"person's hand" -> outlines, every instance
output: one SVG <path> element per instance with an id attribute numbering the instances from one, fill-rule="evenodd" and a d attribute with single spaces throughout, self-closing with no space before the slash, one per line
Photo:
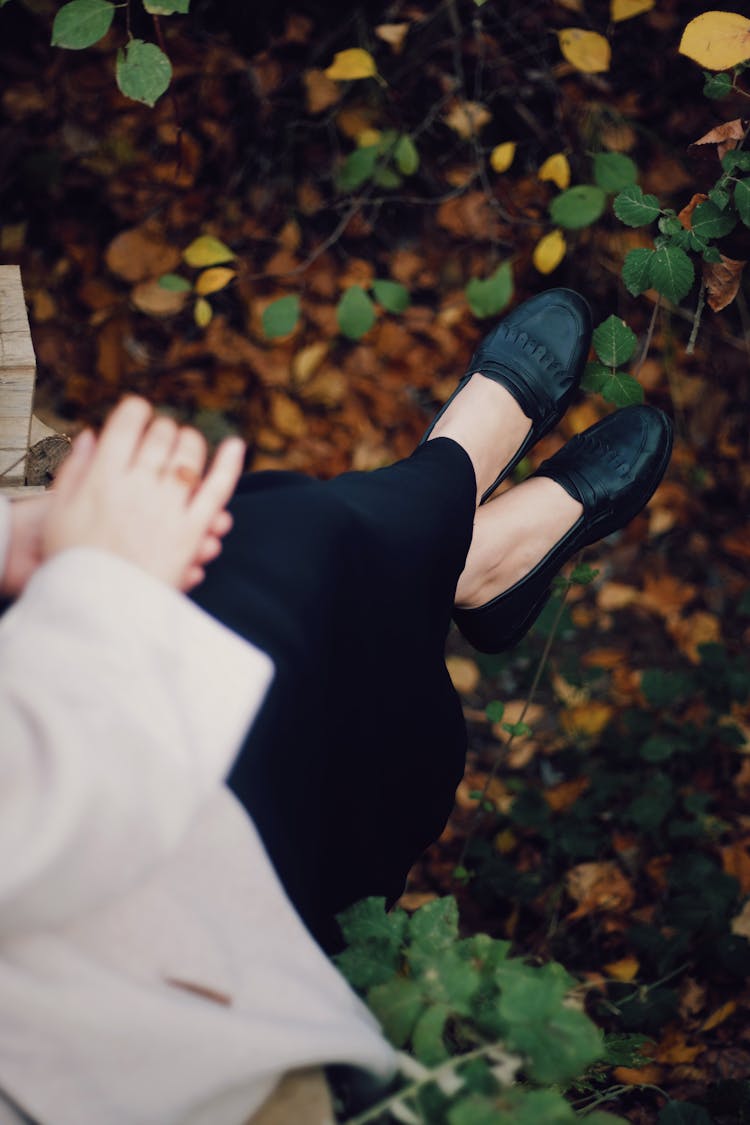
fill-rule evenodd
<path id="1" fill-rule="evenodd" d="M 10 504 L 9 542 L 3 571 L 0 577 L 0 596 L 10 598 L 18 596 L 33 573 L 42 561 L 42 541 L 43 527 L 49 508 L 51 497 L 49 493 L 42 493 L 25 499 L 13 500 Z"/>
<path id="2" fill-rule="evenodd" d="M 107 550 L 135 564 L 156 577 L 180 589 L 189 590 L 203 578 L 205 565 L 220 552 L 222 537 L 231 527 L 231 516 L 224 509 L 243 468 L 244 444 L 234 437 L 223 441 L 206 473 L 207 446 L 204 438 L 195 430 L 153 413 L 145 399 L 125 398 L 109 418 L 98 441 L 90 431 L 83 431 L 57 475 L 52 503 L 42 531 L 42 554 L 44 558 L 73 546 L 89 546 Z"/>

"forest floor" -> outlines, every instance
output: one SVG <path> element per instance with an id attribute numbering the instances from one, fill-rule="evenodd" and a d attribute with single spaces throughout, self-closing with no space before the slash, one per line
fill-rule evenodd
<path id="1" fill-rule="evenodd" d="M 689 354 L 698 286 L 680 306 L 628 295 L 619 278 L 623 254 L 644 241 L 607 212 L 592 227 L 566 233 L 568 254 L 545 276 L 531 262 L 557 189 L 536 174 L 549 155 L 566 153 L 576 183 L 590 183 L 593 153 L 625 152 L 638 164 L 640 185 L 679 210 L 717 174 L 715 146 L 690 147 L 714 125 L 744 116 L 746 99 L 706 100 L 699 67 L 676 54 L 682 27 L 703 5 L 663 0 L 645 14 L 610 27 L 613 63 L 607 73 L 583 74 L 562 58 L 554 31 L 572 24 L 608 29 L 607 4 L 547 1 L 526 5 L 395 3 L 372 19 L 279 13 L 279 28 L 258 42 L 259 29 L 169 26 L 164 34 L 176 77 L 154 110 L 125 100 L 113 83 L 114 33 L 93 50 L 65 53 L 48 47 L 49 15 L 31 15 L 14 0 L 0 11 L 0 249 L 3 261 L 21 263 L 39 369 L 37 404 L 42 420 L 67 433 L 100 420 L 125 390 L 142 393 L 217 437 L 233 428 L 249 441 L 250 468 L 288 468 L 325 476 L 384 465 L 411 452 L 435 407 L 447 397 L 489 322 L 472 313 L 465 284 L 511 262 L 515 302 L 553 284 L 579 289 L 591 300 L 596 324 L 611 313 L 624 317 L 640 337 L 633 367 L 649 401 L 667 410 L 676 422 L 675 453 L 666 478 L 649 506 L 624 532 L 586 552 L 595 577 L 550 606 L 529 638 L 509 655 L 480 658 L 455 635 L 450 638 L 450 666 L 470 728 L 469 766 L 449 826 L 413 872 L 404 904 L 414 906 L 438 894 L 457 894 L 465 927 L 511 938 L 519 951 L 560 961 L 590 986 L 588 1010 L 608 1032 L 644 1036 L 643 1057 L 613 1068 L 619 1095 L 610 1107 L 640 1125 L 655 1122 L 664 1093 L 702 1105 L 716 1123 L 750 1121 L 750 712 L 749 449 L 750 316 L 743 292 L 720 314 L 706 310 Z M 348 187 L 340 169 L 367 131 L 387 127 L 414 137 L 419 167 Z M 369 290 L 374 279 L 396 280 L 411 294 L 403 312 L 376 307 L 374 324 L 357 339 L 342 333 L 336 307 L 348 287 Z M 613 408 L 600 397 L 581 394 L 557 432 L 537 445 L 524 471 Z M 364 44 L 377 59 L 384 81 L 334 82 L 323 73 L 337 50 Z M 207 234 L 231 249 L 225 286 L 184 259 L 185 249 Z M 269 339 L 263 312 L 284 296 L 300 296 L 301 312 L 289 334 Z M 488 155 L 509 140 L 517 145 L 508 169 L 494 171 Z M 727 252 L 736 259 L 750 258 L 750 249 L 736 242 Z M 166 273 L 185 279 L 169 290 L 157 282 Z"/>

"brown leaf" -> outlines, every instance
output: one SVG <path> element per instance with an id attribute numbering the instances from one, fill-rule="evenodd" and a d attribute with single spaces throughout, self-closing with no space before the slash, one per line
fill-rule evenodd
<path id="1" fill-rule="evenodd" d="M 722 867 L 725 872 L 738 880 L 743 895 L 750 895 L 750 837 L 744 837 L 726 846 L 721 848 Z"/>
<path id="2" fill-rule="evenodd" d="M 387 23 L 381 24 L 375 27 L 375 34 L 382 40 L 391 46 L 395 54 L 400 54 L 404 45 L 404 41 L 410 26 L 409 22 L 399 22 L 397 23 Z"/>
<path id="3" fill-rule="evenodd" d="M 716 312 L 721 311 L 733 301 L 739 289 L 745 264 L 745 260 L 735 260 L 721 254 L 721 262 L 704 262 L 702 267 L 703 279 L 708 295 L 707 300 L 711 309 Z"/>
<path id="4" fill-rule="evenodd" d="M 711 1030 L 716 1027 L 734 1014 L 737 1009 L 737 1003 L 734 999 L 725 1003 L 715 1010 L 704 1022 L 701 1026 L 701 1031 L 706 1031 Z"/>
<path id="5" fill-rule="evenodd" d="M 270 421 L 272 426 L 280 433 L 287 437 L 298 438 L 305 434 L 307 430 L 307 423 L 303 412 L 297 403 L 281 392 L 274 392 L 271 398 Z"/>
<path id="6" fill-rule="evenodd" d="M 445 122 L 463 139 L 469 139 L 479 133 L 483 126 L 487 124 L 492 118 L 490 111 L 482 103 L 473 101 L 456 102 L 445 115 Z"/>
<path id="7" fill-rule="evenodd" d="M 543 795 L 549 806 L 553 811 L 565 811 L 574 805 L 579 796 L 588 789 L 590 783 L 588 777 L 581 777 L 557 785 L 543 791 Z"/>
<path id="8" fill-rule="evenodd" d="M 163 288 L 156 280 L 142 282 L 134 287 L 130 295 L 132 303 L 141 311 L 149 315 L 157 317 L 164 317 L 173 315 L 181 311 L 189 294 L 185 291 L 174 291 Z"/>
<path id="9" fill-rule="evenodd" d="M 634 889 L 617 864 L 611 861 L 581 863 L 569 870 L 566 877 L 566 888 L 568 893 L 577 903 L 576 909 L 567 917 L 570 922 L 590 914 L 600 912 L 626 912 L 632 907 L 635 901 Z"/>
<path id="10" fill-rule="evenodd" d="M 125 230 L 115 237 L 107 248 L 105 258 L 109 270 L 117 276 L 132 283 L 155 278 L 174 269 L 179 265 L 181 256 L 179 249 L 166 243 L 157 233 L 145 226 Z"/>
<path id="11" fill-rule="evenodd" d="M 342 96 L 344 88 L 341 84 L 326 76 L 325 71 L 315 68 L 305 71 L 303 78 L 305 88 L 307 112 L 314 115 L 322 112 L 339 102 Z"/>
<path id="12" fill-rule="evenodd" d="M 697 611 L 685 618 L 668 621 L 667 626 L 669 633 L 677 643 L 679 649 L 694 664 L 700 664 L 699 645 L 719 642 L 721 638 L 721 630 L 719 618 L 707 611 Z"/>
<path id="13" fill-rule="evenodd" d="M 682 610 L 696 595 L 696 588 L 688 583 L 684 583 L 671 574 L 656 576 L 647 573 L 644 578 L 644 589 L 637 599 L 638 604 L 666 619 L 679 615 Z"/>
<path id="14" fill-rule="evenodd" d="M 691 147 L 708 144 L 717 144 L 717 156 L 720 160 L 726 152 L 736 148 L 738 143 L 743 139 L 748 125 L 748 120 L 736 119 L 715 127 L 696 141 L 692 143 Z"/>
<path id="15" fill-rule="evenodd" d="M 750 527 L 744 526 L 738 530 L 729 533 L 721 538 L 721 547 L 730 555 L 746 560 L 750 560 Z"/>

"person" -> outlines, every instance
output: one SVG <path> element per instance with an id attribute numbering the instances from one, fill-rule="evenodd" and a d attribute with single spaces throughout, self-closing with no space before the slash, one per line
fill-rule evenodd
<path id="1" fill-rule="evenodd" d="M 477 646 L 497 650 L 515 643 L 542 608 L 553 576 L 568 556 L 631 519 L 654 491 L 669 459 L 672 432 L 664 414 L 647 406 L 621 409 L 567 444 L 525 481 L 498 495 L 496 490 L 526 450 L 557 423 L 576 387 L 590 344 L 590 316 L 582 297 L 554 289 L 520 305 L 487 337 L 456 391 L 410 458 L 374 473 L 349 473 L 325 483 L 287 472 L 239 475 L 241 444 L 224 444 L 207 472 L 205 444 L 194 431 L 153 415 L 145 401 L 126 398 L 97 439 L 87 432 L 78 439 L 50 497 L 0 507 L 2 587 L 16 600 L 0 621 L 0 1025 L 0 1087 L 7 1120 L 56 1125 L 240 1124 L 264 1102 L 286 1069 L 318 1063 L 342 1063 L 387 1079 L 395 1061 L 375 1022 L 324 955 L 339 942 L 335 913 L 364 894 L 397 898 L 412 860 L 442 831 L 462 769 L 466 737 L 460 706 L 442 659 L 450 616 Z"/>

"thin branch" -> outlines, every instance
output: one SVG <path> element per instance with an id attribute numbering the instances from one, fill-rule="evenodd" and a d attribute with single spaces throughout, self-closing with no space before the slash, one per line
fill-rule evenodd
<path id="1" fill-rule="evenodd" d="M 697 304 L 693 319 L 693 323 L 688 343 L 686 349 L 686 354 L 691 355 L 693 354 L 705 304 L 706 294 L 706 283 L 702 280 L 699 292 Z"/>
<path id="2" fill-rule="evenodd" d="M 659 295 L 654 305 L 651 316 L 643 349 L 636 367 L 633 373 L 633 377 L 637 379 L 643 364 L 649 351 L 654 332 L 657 315 L 660 307 L 661 295 Z"/>

